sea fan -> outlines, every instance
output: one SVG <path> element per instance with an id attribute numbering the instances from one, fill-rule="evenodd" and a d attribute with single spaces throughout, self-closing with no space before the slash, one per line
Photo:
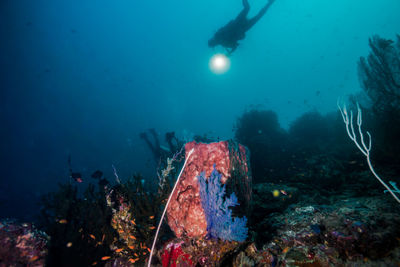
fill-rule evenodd
<path id="1" fill-rule="evenodd" d="M 244 242 L 243 241 L 247 238 L 248 230 L 246 226 L 247 221 L 247 217 L 240 218 L 236 217 L 232 219 L 232 212 L 231 207 L 239 205 L 236 195 L 232 193 L 229 198 L 225 198 L 225 185 L 222 185 L 220 181 L 222 175 L 216 170 L 214 164 L 214 169 L 208 179 L 205 176 L 205 172 L 203 172 L 197 177 L 200 185 L 200 193 L 202 205 L 206 216 L 207 224 L 207 231 L 210 238 L 219 238 L 223 240 Z"/>

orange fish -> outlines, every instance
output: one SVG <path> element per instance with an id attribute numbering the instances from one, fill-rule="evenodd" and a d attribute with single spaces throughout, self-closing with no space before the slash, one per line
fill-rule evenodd
<path id="1" fill-rule="evenodd" d="M 105 238 L 105 234 L 103 234 L 102 239 L 101 243 L 102 242 L 103 242 Z"/>
<path id="2" fill-rule="evenodd" d="M 109 259 L 112 257 L 108 256 L 104 256 L 100 259 L 104 261 Z"/>
<path id="3" fill-rule="evenodd" d="M 156 228 L 155 226 L 148 227 L 150 228 L 148 229 L 152 230 Z"/>
<path id="4" fill-rule="evenodd" d="M 282 252 L 285 253 L 287 253 L 289 249 L 289 247 L 285 247 Z"/>
<path id="5" fill-rule="evenodd" d="M 147 248 L 148 251 L 151 252 L 151 249 Z"/>
<path id="6" fill-rule="evenodd" d="M 93 262 L 92 265 L 93 266 L 97 265 L 97 262 Z"/>
<path id="7" fill-rule="evenodd" d="M 66 224 L 67 222 L 67 220 L 65 219 L 60 219 L 58 222 L 61 224 Z"/>
<path id="8" fill-rule="evenodd" d="M 95 240 L 96 239 L 94 235 L 92 234 L 88 235 L 93 239 Z"/>
<path id="9" fill-rule="evenodd" d="M 72 242 L 68 242 L 66 245 L 66 247 L 72 247 L 73 243 Z"/>
<path id="10" fill-rule="evenodd" d="M 134 263 L 139 260 L 139 258 L 133 259 L 132 258 L 128 260 L 130 261 L 128 262 Z"/>
<path id="11" fill-rule="evenodd" d="M 150 216 L 149 219 L 154 219 L 154 216 Z"/>
<path id="12" fill-rule="evenodd" d="M 134 256 L 138 257 L 138 254 L 136 253 L 134 253 Z"/>
<path id="13" fill-rule="evenodd" d="M 130 245 L 127 247 L 132 250 L 135 248 L 134 246 Z"/>
<path id="14" fill-rule="evenodd" d="M 119 253 L 124 250 L 122 249 L 124 248 L 120 248 L 115 250 L 116 253 Z"/>
<path id="15" fill-rule="evenodd" d="M 136 237 L 132 235 L 129 235 L 130 238 L 136 240 Z"/>
<path id="16" fill-rule="evenodd" d="M 35 261 L 39 259 L 39 256 L 36 255 L 32 257 L 32 259 L 31 257 L 29 261 L 31 262 Z"/>
<path id="17" fill-rule="evenodd" d="M 135 221 L 133 220 L 131 220 L 131 223 L 135 225 L 136 225 Z"/>

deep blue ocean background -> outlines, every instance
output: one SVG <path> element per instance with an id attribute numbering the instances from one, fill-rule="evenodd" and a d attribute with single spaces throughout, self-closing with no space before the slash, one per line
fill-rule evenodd
<path id="1" fill-rule="evenodd" d="M 276 0 L 268 12 L 249 32 L 231 58 L 231 69 L 223 75 L 216 75 L 209 70 L 208 61 L 212 55 L 223 50 L 209 48 L 206 43 L 216 30 L 238 14 L 243 6 L 240 0 L 166 1 L 105 0 L 89 1 L 43 1 L 1 0 L 0 5 L 0 157 L 0 216 L 30 219 L 37 213 L 37 201 L 42 193 L 55 189 L 58 183 L 69 181 L 67 159 L 70 154 L 73 166 L 87 176 L 96 169 L 102 169 L 108 177 L 112 175 L 111 164 L 115 165 L 121 177 L 127 177 L 134 172 L 141 172 L 149 182 L 154 182 L 156 166 L 146 145 L 139 137 L 139 133 L 153 127 L 161 134 L 171 130 L 181 137 L 192 134 L 206 134 L 214 138 L 225 139 L 233 137 L 232 129 L 237 118 L 247 109 L 257 107 L 274 110 L 278 114 L 281 125 L 287 129 L 291 122 L 305 112 L 315 110 L 324 113 L 336 110 L 336 98 L 361 91 L 357 76 L 357 60 L 369 53 L 368 38 L 375 34 L 393 40 L 399 31 L 400 19 L 400 0 L 342 0 L 332 1 L 310 0 Z M 255 14 L 267 1 L 255 0 L 251 2 L 250 16 Z"/>

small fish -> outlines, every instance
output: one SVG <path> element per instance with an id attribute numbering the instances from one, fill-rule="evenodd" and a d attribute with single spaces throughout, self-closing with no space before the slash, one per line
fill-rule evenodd
<path id="1" fill-rule="evenodd" d="M 285 247 L 282 252 L 283 254 L 284 252 L 284 254 L 288 252 L 289 248 L 290 247 Z"/>
<path id="2" fill-rule="evenodd" d="M 102 242 L 103 242 L 105 238 L 105 234 L 103 234 L 102 239 L 101 243 Z"/>
<path id="3" fill-rule="evenodd" d="M 36 255 L 29 259 L 30 263 L 31 262 L 35 261 L 39 259 L 39 257 L 40 256 Z"/>
<path id="4" fill-rule="evenodd" d="M 83 181 L 82 177 L 80 173 L 74 173 L 72 170 L 71 159 L 71 155 L 69 155 L 68 158 L 68 163 L 70 175 L 70 177 L 76 181 L 76 182 L 80 183 L 84 182 Z"/>
<path id="5" fill-rule="evenodd" d="M 83 182 L 82 175 L 79 173 L 71 173 L 71 178 L 73 178 L 76 182 L 81 183 Z"/>
<path id="6" fill-rule="evenodd" d="M 110 256 L 104 256 L 100 259 L 103 261 L 107 260 L 111 258 Z"/>
<path id="7" fill-rule="evenodd" d="M 137 253 L 134 253 L 134 256 L 139 257 Z"/>
<path id="8" fill-rule="evenodd" d="M 66 247 L 69 247 L 67 248 L 72 247 L 73 243 L 72 242 L 68 242 L 66 245 Z"/>
<path id="9" fill-rule="evenodd" d="M 129 249 L 134 250 L 135 247 L 133 245 L 129 245 L 128 247 Z"/>
<path id="10" fill-rule="evenodd" d="M 280 191 L 283 195 L 287 195 L 287 192 L 284 190 L 280 190 Z"/>
<path id="11" fill-rule="evenodd" d="M 355 160 L 351 161 L 349 161 L 349 164 L 356 164 L 358 162 Z"/>
<path id="12" fill-rule="evenodd" d="M 90 176 L 95 179 L 99 179 L 103 176 L 103 172 L 99 171 L 101 170 L 97 170 Z"/>
<path id="13" fill-rule="evenodd" d="M 94 240 L 97 238 L 92 234 L 88 235 Z"/>
<path id="14" fill-rule="evenodd" d="M 129 235 L 129 238 L 136 240 L 136 237 L 132 235 Z"/>
<path id="15" fill-rule="evenodd" d="M 122 252 L 123 250 L 123 248 L 118 248 L 120 249 L 116 249 L 115 252 L 118 253 Z"/>
<path id="16" fill-rule="evenodd" d="M 61 224 L 67 224 L 68 221 L 65 219 L 60 219 L 58 222 Z"/>
<path id="17" fill-rule="evenodd" d="M 93 262 L 92 265 L 93 266 L 97 265 L 97 262 Z"/>
<path id="18" fill-rule="evenodd" d="M 128 260 L 130 261 L 128 262 L 134 263 L 139 260 L 139 258 L 133 259 L 132 258 Z"/>
<path id="19" fill-rule="evenodd" d="M 148 252 L 151 252 L 151 249 L 149 248 L 147 248 Z"/>
<path id="20" fill-rule="evenodd" d="M 154 219 L 154 216 L 150 216 L 149 219 Z"/>
<path id="21" fill-rule="evenodd" d="M 136 225 L 135 221 L 133 220 L 131 220 L 131 223 L 135 225 Z"/>
<path id="22" fill-rule="evenodd" d="M 148 227 L 150 228 L 148 229 L 152 230 L 156 228 L 155 226 Z"/>

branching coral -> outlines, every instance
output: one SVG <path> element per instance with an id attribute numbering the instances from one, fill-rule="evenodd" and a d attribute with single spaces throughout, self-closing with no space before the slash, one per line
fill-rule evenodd
<path id="1" fill-rule="evenodd" d="M 248 230 L 246 226 L 247 221 L 247 217 L 239 218 L 232 218 L 232 210 L 229 208 L 238 205 L 236 194 L 232 193 L 229 198 L 225 198 L 225 185 L 221 185 L 220 179 L 222 175 L 216 170 L 214 165 L 214 169 L 207 181 L 204 172 L 199 175 L 198 178 L 200 186 L 200 194 L 203 208 L 206 216 L 207 224 L 207 231 L 210 237 L 230 241 L 236 241 L 243 242 L 247 237 Z"/>
<path id="2" fill-rule="evenodd" d="M 112 211 L 107 207 L 103 189 L 96 190 L 93 185 L 89 185 L 82 195 L 78 194 L 78 190 L 76 186 L 69 184 L 62 184 L 57 192 L 50 193 L 44 196 L 42 200 L 42 215 L 39 222 L 41 227 L 51 237 L 48 248 L 50 251 L 45 265 L 54 266 L 89 266 L 103 257 L 111 254 L 109 244 L 114 241 L 115 233 L 109 223 L 109 219 Z"/>
<path id="3" fill-rule="evenodd" d="M 373 110 L 377 113 L 387 112 L 393 110 L 400 111 L 400 36 L 397 36 L 397 43 L 395 43 L 391 40 L 384 39 L 376 35 L 369 40 L 371 52 L 367 58 L 361 56 L 358 66 L 358 71 L 361 84 L 364 90 L 370 98 L 373 103 Z"/>

